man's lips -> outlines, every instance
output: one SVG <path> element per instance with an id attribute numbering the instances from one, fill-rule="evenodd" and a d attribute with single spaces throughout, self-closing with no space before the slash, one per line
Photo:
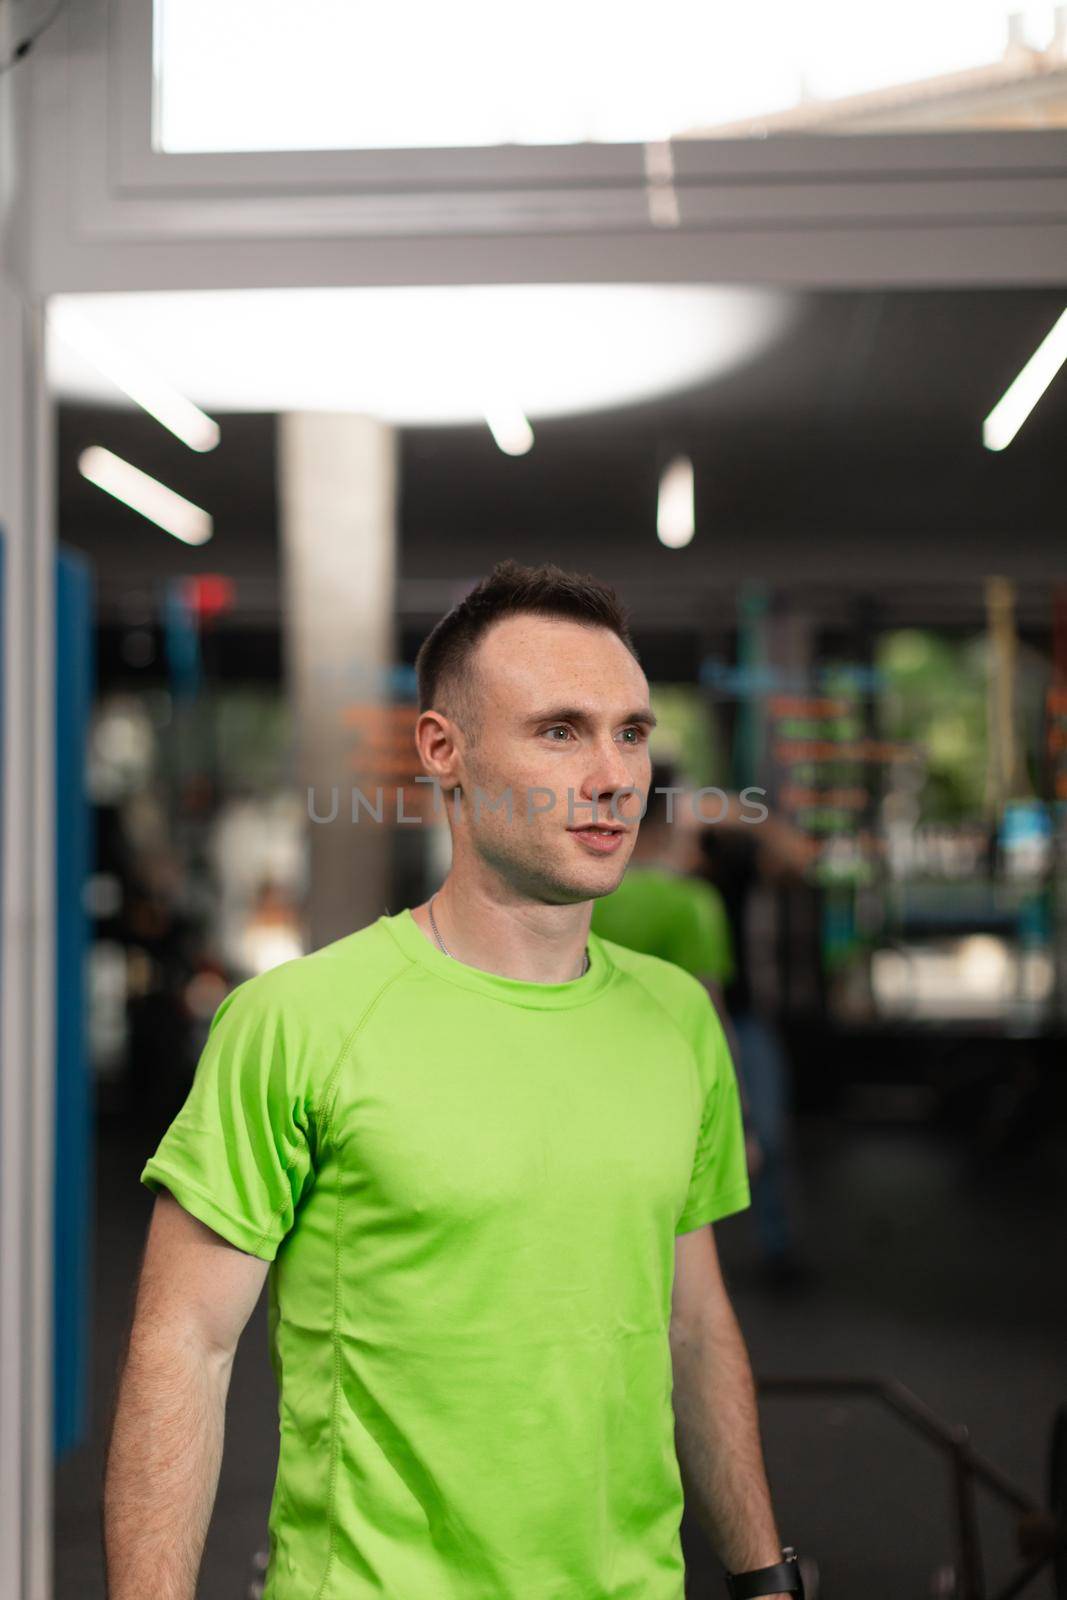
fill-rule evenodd
<path id="1" fill-rule="evenodd" d="M 589 824 L 567 830 L 581 841 L 584 848 L 591 853 L 605 856 L 615 854 L 621 849 L 623 837 L 629 831 L 624 825 L 615 823 Z"/>

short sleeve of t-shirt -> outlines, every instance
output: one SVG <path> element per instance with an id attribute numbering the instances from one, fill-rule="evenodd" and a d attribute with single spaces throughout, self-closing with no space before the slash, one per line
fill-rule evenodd
<path id="1" fill-rule="evenodd" d="M 749 1207 L 750 1199 L 744 1132 L 736 1073 L 722 1024 L 705 990 L 697 1014 L 695 1045 L 705 1089 L 699 1136 L 685 1205 L 675 1225 L 676 1236 Z"/>
<path id="2" fill-rule="evenodd" d="M 731 934 L 722 895 L 711 886 L 695 880 L 685 882 L 686 895 L 681 899 L 670 923 L 670 949 L 664 952 L 667 958 L 695 976 L 711 978 L 721 983 L 727 983 L 735 972 Z"/>
<path id="3" fill-rule="evenodd" d="M 296 1030 L 269 971 L 238 985 L 221 1003 L 213 1018 L 188 1095 L 139 1177 L 152 1192 L 167 1188 L 185 1209 L 244 1252 L 270 1261 L 293 1224 L 297 1206 L 313 1177 L 314 1123 Z"/>

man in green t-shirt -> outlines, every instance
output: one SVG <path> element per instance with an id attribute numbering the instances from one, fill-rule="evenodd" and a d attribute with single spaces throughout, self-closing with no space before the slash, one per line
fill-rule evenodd
<path id="1" fill-rule="evenodd" d="M 784 1565 L 764 1471 L 750 1363 L 723 1284 L 711 1224 L 750 1203 L 737 1083 L 723 1029 L 703 985 L 674 963 L 624 948 L 590 929 L 591 904 L 616 887 L 629 857 L 650 775 L 648 686 L 615 594 L 589 577 L 504 562 L 438 623 L 419 651 L 418 758 L 447 800 L 453 866 L 434 896 L 242 983 L 218 1007 L 186 1101 L 140 1174 L 156 1198 L 107 1458 L 104 1517 L 110 1600 L 192 1600 L 217 1480 L 234 1349 L 266 1278 L 280 1433 L 264 1600 L 683 1600 L 682 1485 L 728 1570 L 770 1569 L 750 1593 L 793 1590 L 794 1565 Z"/>

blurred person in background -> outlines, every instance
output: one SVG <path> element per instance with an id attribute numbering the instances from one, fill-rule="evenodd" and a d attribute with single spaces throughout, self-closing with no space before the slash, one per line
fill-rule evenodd
<path id="1" fill-rule="evenodd" d="M 656 762 L 630 862 L 617 889 L 594 902 L 590 928 L 603 938 L 676 964 L 703 983 L 713 1002 L 733 1055 L 738 1050 L 722 990 L 734 970 L 733 944 L 725 905 L 717 888 L 690 875 L 699 824 L 671 762 Z"/>
<path id="2" fill-rule="evenodd" d="M 602 937 L 675 963 L 703 981 L 722 1017 L 723 984 L 734 974 L 731 932 L 722 895 L 710 885 L 688 875 L 693 853 L 693 809 L 679 803 L 683 796 L 673 765 L 660 761 L 653 766 L 647 802 L 627 871 L 616 890 L 594 902 L 591 925 Z"/>
<path id="3" fill-rule="evenodd" d="M 715 887 L 691 875 L 699 823 L 672 762 L 655 762 L 643 814 L 628 868 L 616 890 L 594 902 L 590 927 L 602 937 L 637 951 L 673 962 L 702 982 L 717 1010 L 735 1061 L 739 1048 L 724 997 L 724 986 L 734 973 L 733 940 L 724 900 Z M 745 1104 L 746 1144 L 750 1177 L 756 1173 L 761 1157 Z"/>
<path id="4" fill-rule="evenodd" d="M 761 1004 L 753 981 L 749 925 L 753 893 L 761 886 L 802 881 L 810 856 L 809 840 L 794 826 L 759 803 L 756 807 L 736 794 L 728 794 L 722 816 L 705 822 L 689 839 L 696 846 L 689 867 L 719 893 L 730 928 L 733 964 L 724 986 L 725 1005 L 731 1019 L 735 1057 L 750 1126 L 759 1150 L 759 1163 L 752 1171 L 752 1213 L 763 1257 L 764 1277 L 772 1286 L 798 1287 L 810 1278 L 810 1268 L 800 1251 L 798 1226 L 790 1196 L 790 1068 L 785 1046 L 773 1015 Z"/>
<path id="5" fill-rule="evenodd" d="M 191 1021 L 185 1000 L 185 989 L 198 964 L 204 933 L 201 921 L 189 904 L 185 868 L 176 850 L 160 843 L 145 847 L 133 857 L 115 930 L 126 951 L 126 1076 L 129 1110 L 134 1117 L 155 1124 L 170 1119 L 184 1097 L 193 1066 Z"/>

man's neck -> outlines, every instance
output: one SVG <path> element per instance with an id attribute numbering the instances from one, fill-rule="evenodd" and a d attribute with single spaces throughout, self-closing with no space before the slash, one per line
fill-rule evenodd
<path id="1" fill-rule="evenodd" d="M 411 915 L 429 941 L 459 962 L 503 976 L 527 982 L 558 983 L 578 978 L 582 973 L 593 902 L 553 905 L 514 898 L 502 901 L 481 887 L 464 883 L 452 872 L 431 900 L 440 941 L 436 936 L 430 918 L 430 900 L 411 908 Z"/>

